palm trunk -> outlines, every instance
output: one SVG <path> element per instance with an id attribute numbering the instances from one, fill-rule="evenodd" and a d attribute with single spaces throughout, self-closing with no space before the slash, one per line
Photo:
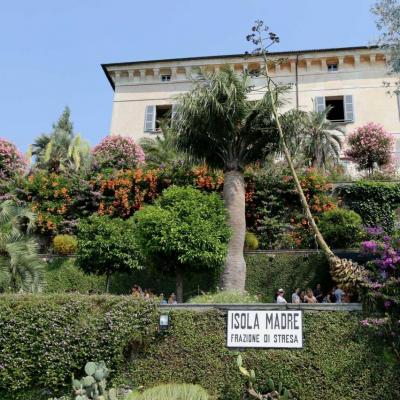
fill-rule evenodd
<path id="1" fill-rule="evenodd" d="M 177 266 L 176 269 L 176 294 L 177 302 L 179 303 L 183 303 L 183 270 L 181 266 Z"/>
<path id="2" fill-rule="evenodd" d="M 229 171 L 224 173 L 224 180 L 223 195 L 225 206 L 227 210 L 229 218 L 229 223 L 231 230 L 231 238 L 228 245 L 228 252 L 225 267 L 222 278 L 222 288 L 226 290 L 237 290 L 241 292 L 245 291 L 246 269 L 246 265 L 243 253 L 246 227 L 245 214 L 245 189 L 243 172 L 238 171 Z"/>

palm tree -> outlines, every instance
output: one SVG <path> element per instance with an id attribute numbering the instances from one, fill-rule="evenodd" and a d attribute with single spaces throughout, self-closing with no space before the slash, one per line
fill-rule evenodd
<path id="1" fill-rule="evenodd" d="M 228 67 L 223 67 L 219 72 L 203 75 L 199 80 L 194 82 L 194 87 L 191 91 L 180 96 L 177 106 L 173 126 L 178 135 L 178 147 L 189 154 L 194 160 L 204 160 L 210 167 L 224 169 L 224 181 L 223 196 L 229 219 L 232 234 L 228 247 L 228 252 L 222 279 L 222 288 L 244 291 L 246 272 L 246 265 L 243 255 L 243 251 L 246 227 L 245 216 L 245 191 L 243 170 L 246 164 L 260 160 L 277 148 L 278 140 L 268 96 L 256 101 L 248 101 L 247 97 L 252 89 L 247 76 L 240 77 Z"/>
<path id="2" fill-rule="evenodd" d="M 43 264 L 38 256 L 38 244 L 30 234 L 34 225 L 34 214 L 28 210 L 15 204 L 12 200 L 7 200 L 0 205 L 0 274 L 2 282 L 6 284 L 13 293 L 22 290 L 28 292 L 35 292 L 39 290 L 43 287 Z"/>
<path id="3" fill-rule="evenodd" d="M 344 134 L 344 129 L 338 124 L 330 121 L 326 118 L 333 107 L 328 107 L 323 111 L 318 112 L 316 111 L 307 112 L 304 121 L 305 140 L 304 141 L 304 152 L 307 159 L 311 160 L 311 166 L 324 172 L 326 167 L 332 163 L 336 165 L 340 157 L 340 152 L 342 147 L 341 134 Z"/>
<path id="4" fill-rule="evenodd" d="M 36 166 L 40 169 L 45 169 L 51 172 L 70 171 L 77 171 L 83 167 L 87 167 L 90 163 L 90 148 L 88 143 L 82 139 L 80 135 L 73 132 L 73 126 L 70 120 L 70 109 L 66 107 L 57 123 L 53 125 L 53 130 L 51 134 L 42 134 L 36 139 L 32 146 L 32 154 L 36 159 Z"/>
<path id="5" fill-rule="evenodd" d="M 157 168 L 162 164 L 169 164 L 180 161 L 186 163 L 191 163 L 186 154 L 178 149 L 177 140 L 177 135 L 171 127 L 170 127 L 166 121 L 160 121 L 160 126 L 162 133 L 154 138 L 142 138 L 139 143 L 141 146 L 146 156 L 146 164 L 153 168 Z"/>

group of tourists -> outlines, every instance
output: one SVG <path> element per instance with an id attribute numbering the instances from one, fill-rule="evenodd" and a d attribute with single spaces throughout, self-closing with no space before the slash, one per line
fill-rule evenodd
<path id="1" fill-rule="evenodd" d="M 291 299 L 291 303 L 297 304 L 304 303 L 312 304 L 319 303 L 351 303 L 351 294 L 345 292 L 338 286 L 334 286 L 329 290 L 324 293 L 321 288 L 321 284 L 317 284 L 314 289 L 309 288 L 305 290 L 301 290 L 299 287 L 295 288 L 292 294 Z M 285 291 L 282 289 L 278 289 L 276 296 L 276 303 L 281 304 L 285 304 L 288 302 L 285 298 Z"/>
<path id="2" fill-rule="evenodd" d="M 142 298 L 146 300 L 150 300 L 152 299 L 159 298 L 161 302 L 161 304 L 170 304 L 172 305 L 177 304 L 177 299 L 175 293 L 171 293 L 167 300 L 162 292 L 160 295 L 155 295 L 152 291 L 151 289 L 147 289 L 143 290 L 139 285 L 135 284 L 132 288 L 132 296 L 136 298 Z"/>

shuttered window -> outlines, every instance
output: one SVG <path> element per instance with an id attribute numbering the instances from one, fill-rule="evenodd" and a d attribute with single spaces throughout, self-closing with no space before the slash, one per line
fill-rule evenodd
<path id="1" fill-rule="evenodd" d="M 156 119 L 156 106 L 154 105 L 148 105 L 147 107 L 146 105 L 145 116 L 144 131 L 147 132 L 153 132 L 155 131 Z"/>
<path id="2" fill-rule="evenodd" d="M 351 95 L 347 95 L 345 96 L 344 97 L 344 101 L 345 121 L 348 122 L 354 122 L 355 118 L 354 117 L 354 113 L 353 96 Z"/>
<path id="3" fill-rule="evenodd" d="M 316 98 L 315 96 L 315 111 L 320 112 L 324 111 L 326 107 L 325 101 L 325 97 L 321 96 L 317 96 Z"/>

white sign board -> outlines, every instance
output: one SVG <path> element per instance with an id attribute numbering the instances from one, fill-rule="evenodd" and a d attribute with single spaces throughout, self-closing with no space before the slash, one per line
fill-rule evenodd
<path id="1" fill-rule="evenodd" d="M 229 310 L 227 324 L 227 347 L 236 348 L 303 348 L 303 328 L 302 311 L 298 310 L 272 311 L 264 310 L 260 311 L 246 310 Z"/>

